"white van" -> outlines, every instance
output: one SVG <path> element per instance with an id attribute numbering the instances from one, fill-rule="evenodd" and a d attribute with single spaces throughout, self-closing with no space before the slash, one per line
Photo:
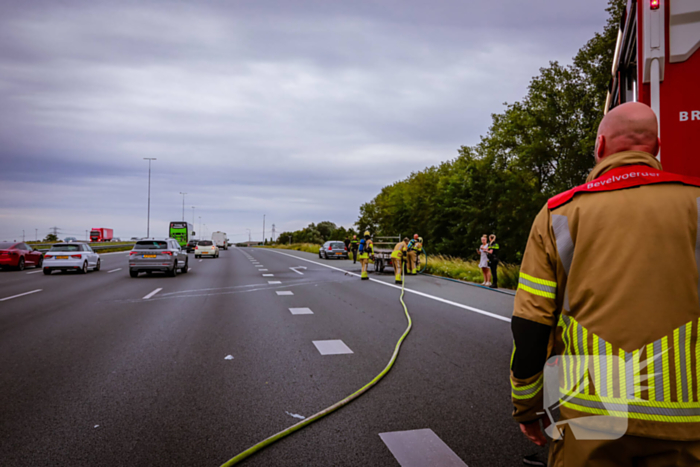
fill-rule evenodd
<path id="1" fill-rule="evenodd" d="M 227 236 L 225 232 L 217 231 L 216 231 L 212 233 L 212 237 L 211 240 L 221 249 L 227 250 L 228 248 L 228 240 Z"/>

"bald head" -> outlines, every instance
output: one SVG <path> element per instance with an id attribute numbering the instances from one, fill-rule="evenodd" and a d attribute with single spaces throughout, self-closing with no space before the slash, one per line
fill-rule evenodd
<path id="1" fill-rule="evenodd" d="M 610 111 L 603 119 L 599 127 L 596 142 L 595 156 L 597 164 L 609 155 L 624 151 L 641 151 L 657 155 L 659 148 L 659 142 L 657 134 L 657 121 L 656 116 L 650 107 L 641 103 L 627 103 L 619 106 Z"/>

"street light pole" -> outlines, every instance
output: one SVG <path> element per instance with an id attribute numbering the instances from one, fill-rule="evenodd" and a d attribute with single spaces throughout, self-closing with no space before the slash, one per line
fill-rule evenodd
<path id="1" fill-rule="evenodd" d="M 265 219 L 266 215 L 264 215 L 263 218 L 263 236 L 262 234 L 263 240 L 263 244 L 265 244 Z"/>
<path id="2" fill-rule="evenodd" d="M 248 231 L 249 237 L 249 244 L 251 241 L 251 233 L 250 229 L 245 229 Z"/>
<path id="3" fill-rule="evenodd" d="M 156 158 L 143 158 L 144 160 L 148 160 L 149 162 L 149 167 L 148 188 L 148 204 L 147 225 L 147 238 L 151 237 L 150 236 L 150 197 L 151 175 L 151 161 L 156 160 L 158 159 Z"/>
<path id="4" fill-rule="evenodd" d="M 192 206 L 192 216 L 193 221 L 192 223 L 194 227 L 195 219 L 195 206 Z"/>
<path id="5" fill-rule="evenodd" d="M 199 238 L 201 241 L 202 237 L 202 231 L 201 233 L 202 227 L 202 220 L 201 216 L 198 216 L 200 224 L 199 234 Z"/>
<path id="6" fill-rule="evenodd" d="M 188 193 L 181 192 L 180 193 L 183 197 L 182 217 L 182 219 L 183 223 L 185 221 L 184 217 L 185 207 L 185 195 Z"/>

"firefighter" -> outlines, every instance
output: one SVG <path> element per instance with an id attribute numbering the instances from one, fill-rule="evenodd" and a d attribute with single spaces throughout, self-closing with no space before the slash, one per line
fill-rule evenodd
<path id="1" fill-rule="evenodd" d="M 408 244 L 408 275 L 417 275 L 417 262 L 422 251 L 422 246 L 423 240 L 418 234 L 414 234 L 413 238 Z"/>
<path id="2" fill-rule="evenodd" d="M 522 264 L 511 325 L 514 338 L 511 372 L 513 414 L 523 433 L 538 446 L 547 443 L 539 421 L 555 436 L 550 447 L 550 465 L 582 466 L 619 465 L 700 465 L 700 308 L 699 304 L 700 238 L 700 179 L 665 173 L 655 156 L 659 150 L 656 115 L 642 103 L 626 103 L 610 111 L 600 123 L 595 146 L 596 165 L 585 184 L 551 198 L 534 220 Z M 564 364 L 558 378 L 543 379 L 543 367 L 560 361 Z M 559 405 L 561 420 L 552 426 L 551 407 Z M 544 406 L 545 395 L 555 394 L 554 405 Z"/>
<path id="3" fill-rule="evenodd" d="M 358 254 L 358 250 L 360 241 L 357 239 L 357 235 L 353 235 L 353 239 L 350 242 L 350 248 L 352 252 L 353 256 L 353 264 L 356 264 Z"/>
<path id="4" fill-rule="evenodd" d="M 370 258 L 373 259 L 374 255 L 373 244 L 369 231 L 364 231 L 364 237 L 359 243 L 359 248 L 358 246 L 359 253 L 358 257 L 362 265 L 361 280 L 369 280 L 368 271 L 367 271 Z"/>
<path id="5" fill-rule="evenodd" d="M 392 261 L 392 265 L 395 272 L 395 283 L 400 284 L 402 283 L 402 277 L 403 267 L 408 257 L 407 251 L 409 240 L 408 238 L 404 238 L 401 242 L 397 243 L 393 250 L 391 255 Z"/>

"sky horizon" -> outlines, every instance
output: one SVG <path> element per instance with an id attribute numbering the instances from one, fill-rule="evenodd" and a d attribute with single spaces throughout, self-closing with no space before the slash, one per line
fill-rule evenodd
<path id="1" fill-rule="evenodd" d="M 38 0 L 30 3 L 0 0 L 0 180 L 0 241 L 25 240 L 43 239 L 55 225 L 61 237 L 85 238 L 87 229 L 107 226 L 121 239 L 146 236 L 148 161 L 152 157 L 150 235 L 166 237 L 169 221 L 182 220 L 182 195 L 185 191 L 185 220 L 208 231 L 225 231 L 233 241 L 261 240 L 264 214 L 267 239 L 274 223 L 277 234 L 327 220 L 350 228 L 358 218 L 360 205 L 371 200 L 382 188 L 429 166 L 456 158 L 458 147 L 475 145 L 491 125 L 491 115 L 525 96 L 530 80 L 552 60 L 568 65 L 578 49 L 605 26 L 607 0 L 595 0 L 584 4 L 546 0 L 466 3 L 454 0 L 358 2 L 286 1 L 227 2 L 223 0 L 123 2 Z"/>

